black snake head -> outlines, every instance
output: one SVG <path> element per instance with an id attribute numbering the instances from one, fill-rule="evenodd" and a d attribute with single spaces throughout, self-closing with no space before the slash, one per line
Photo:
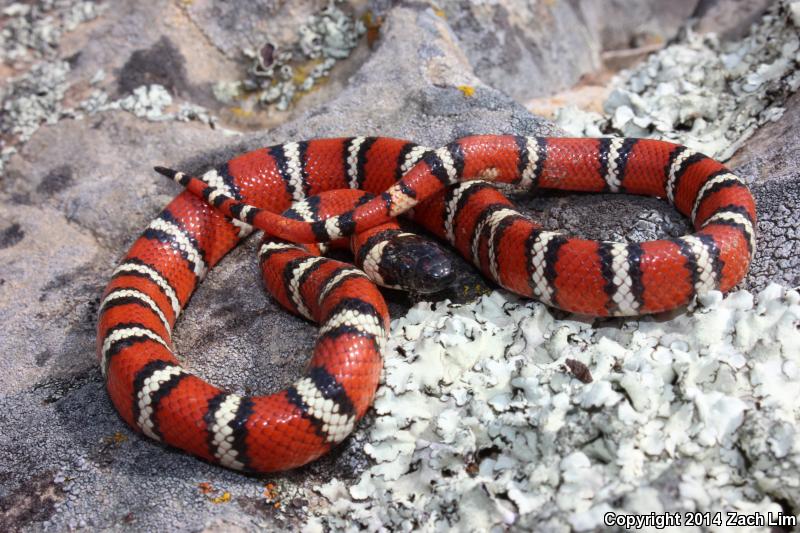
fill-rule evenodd
<path id="1" fill-rule="evenodd" d="M 391 285 L 402 289 L 424 294 L 436 293 L 448 287 L 454 280 L 455 272 L 451 258 L 439 245 L 430 240 L 420 236 L 405 233 L 389 241 L 384 250 L 380 263 L 380 272 L 387 285 Z"/>

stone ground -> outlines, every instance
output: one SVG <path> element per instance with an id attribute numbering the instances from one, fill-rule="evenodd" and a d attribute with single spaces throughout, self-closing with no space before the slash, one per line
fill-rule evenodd
<path id="1" fill-rule="evenodd" d="M 24 143 L 4 120 L 0 139 L 19 150 L 9 157 L 0 177 L 0 352 L 0 509 L 0 530 L 131 529 L 248 530 L 299 525 L 315 502 L 304 489 L 332 478 L 355 479 L 368 462 L 359 439 L 351 438 L 326 458 L 297 471 L 266 477 L 249 477 L 212 466 L 139 437 L 122 423 L 108 400 L 94 356 L 94 328 L 99 297 L 114 265 L 148 222 L 179 189 L 150 170 L 157 163 L 196 172 L 243 151 L 288 140 L 330 136 L 381 135 L 406 138 L 434 146 L 469 133 L 559 134 L 554 125 L 530 114 L 507 93 L 521 100 L 567 88 L 582 75 L 599 68 L 603 49 L 671 40 L 688 14 L 709 12 L 736 1 L 659 3 L 612 0 L 604 12 L 572 2 L 536 2 L 531 9 L 510 0 L 494 5 L 453 1 L 434 8 L 424 3 L 355 2 L 355 7 L 383 14 L 380 35 L 370 48 L 365 41 L 335 71 L 331 81 L 285 114 L 258 113 L 243 119 L 214 101 L 210 88 L 215 81 L 239 76 L 237 32 L 275 31 L 268 25 L 242 23 L 261 13 L 296 24 L 322 3 L 300 2 L 294 13 L 281 3 L 261 1 L 236 14 L 224 10 L 224 2 L 128 1 L 105 6 L 95 18 L 65 29 L 56 47 L 7 62 L 0 69 L 4 91 L 36 61 L 66 61 L 69 68 L 44 124 Z M 260 293 L 252 238 L 209 275 L 176 329 L 176 345 L 181 353 L 191 353 L 189 366 L 206 379 L 241 392 L 270 393 L 291 381 L 303 367 L 316 330 L 286 313 Z M 761 288 L 771 281 L 799 285 L 797 204 L 800 199 L 800 106 L 795 95 L 780 121 L 762 129 L 730 163 L 752 186 L 760 209 L 758 253 L 743 288 Z M 685 222 L 656 200 L 626 197 L 549 195 L 526 204 L 550 227 L 566 228 L 588 237 L 621 235 L 637 224 L 639 239 L 685 231 Z M 78 120 L 69 112 L 98 88 L 114 99 L 126 96 L 139 86 L 154 83 L 165 86 L 177 103 L 196 103 L 223 118 L 212 127 L 202 121 L 150 120 L 122 110 L 87 112 Z M 734 35 L 752 14 L 742 12 L 742 19 L 726 21 L 726 30 Z M 280 509 L 264 493 L 267 482 L 279 489 Z"/>

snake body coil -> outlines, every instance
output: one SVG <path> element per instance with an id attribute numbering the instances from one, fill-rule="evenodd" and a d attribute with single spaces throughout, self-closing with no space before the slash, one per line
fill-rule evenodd
<path id="1" fill-rule="evenodd" d="M 285 143 L 239 156 L 197 178 L 160 168 L 186 187 L 151 223 L 114 272 L 100 309 L 97 350 L 111 399 L 125 422 L 149 436 L 226 467 L 259 472 L 289 469 L 312 461 L 346 437 L 370 405 L 378 382 L 389 320 L 384 300 L 368 276 L 351 266 L 316 255 L 306 247 L 293 245 L 369 234 L 376 226 L 413 209 L 412 218 L 450 244 L 498 284 L 514 292 L 572 312 L 598 316 L 632 316 L 673 309 L 710 290 L 728 291 L 744 277 L 755 249 L 755 203 L 746 185 L 718 162 L 684 147 L 661 141 L 617 138 L 591 139 L 472 136 L 432 150 L 398 139 L 361 137 Z M 260 258 L 269 291 L 286 308 L 320 323 L 320 334 L 306 375 L 284 390 L 268 396 L 250 397 L 224 392 L 182 369 L 172 350 L 171 330 L 181 310 L 207 272 L 254 227 L 265 229 L 271 236 L 261 245 Z M 486 181 L 511 188 L 633 193 L 665 198 L 692 221 L 697 233 L 678 238 L 630 244 L 586 240 L 544 229 L 516 210 L 506 198 Z M 367 190 L 376 197 L 340 215 L 313 222 L 297 214 L 312 210 L 322 192 L 345 188 Z M 374 280 L 386 245 L 364 239 L 360 260 Z"/>

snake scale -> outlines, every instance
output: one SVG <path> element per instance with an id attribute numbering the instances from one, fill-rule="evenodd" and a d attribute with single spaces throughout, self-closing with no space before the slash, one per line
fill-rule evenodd
<path id="1" fill-rule="evenodd" d="M 254 472 L 285 470 L 310 462 L 344 439 L 369 408 L 378 383 L 389 322 L 387 307 L 373 280 L 382 281 L 380 265 L 391 244 L 372 238 L 378 226 L 403 213 L 453 247 L 501 287 L 564 310 L 592 316 L 634 316 L 674 309 L 711 290 L 728 291 L 744 277 L 755 249 L 755 203 L 745 183 L 717 161 L 679 145 L 657 140 L 625 138 L 584 139 L 481 135 L 462 138 L 435 150 L 399 139 L 360 137 L 289 142 L 243 154 L 197 178 L 161 167 L 156 169 L 187 187 L 150 224 L 113 273 L 101 304 L 97 334 L 97 354 L 112 402 L 125 422 L 148 436 L 224 466 Z M 267 289 L 286 309 L 320 323 L 320 333 L 305 375 L 280 392 L 264 396 L 242 396 L 221 390 L 182 368 L 174 352 L 170 333 L 182 309 L 208 271 L 255 228 L 267 231 L 259 255 Z M 581 239 L 545 229 L 516 209 L 497 187 L 533 191 L 539 188 L 594 192 L 620 192 L 665 198 L 693 222 L 696 233 L 677 238 L 628 244 Z M 320 256 L 314 244 L 350 236 L 363 269 Z M 359 189 L 375 196 L 337 205 L 338 189 Z"/>

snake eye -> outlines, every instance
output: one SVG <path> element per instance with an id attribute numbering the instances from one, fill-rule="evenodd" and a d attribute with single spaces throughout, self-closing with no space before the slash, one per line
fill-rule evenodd
<path id="1" fill-rule="evenodd" d="M 393 238 L 386 247 L 380 264 L 382 275 L 387 282 L 396 287 L 413 292 L 426 294 L 438 292 L 449 286 L 453 281 L 455 274 L 450 256 L 435 242 L 416 235 L 404 234 Z"/>

